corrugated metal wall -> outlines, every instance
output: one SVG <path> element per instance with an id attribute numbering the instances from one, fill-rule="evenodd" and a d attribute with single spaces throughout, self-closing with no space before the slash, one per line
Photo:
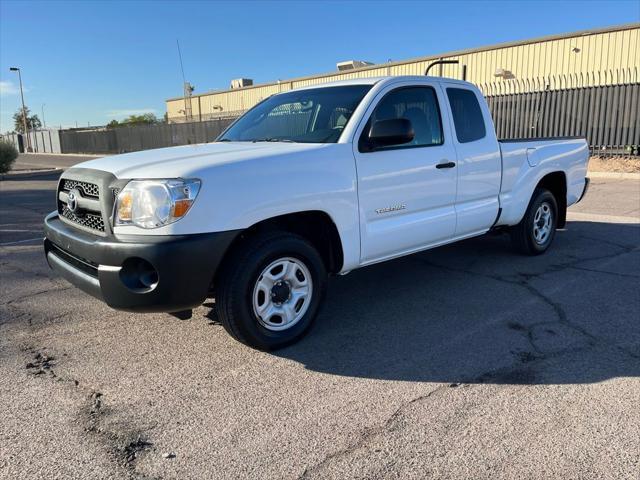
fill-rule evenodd
<path id="1" fill-rule="evenodd" d="M 636 25 L 592 33 L 579 32 L 573 35 L 544 39 L 525 44 L 505 45 L 463 52 L 458 52 L 380 65 L 354 71 L 328 74 L 239 89 L 199 95 L 191 99 L 193 120 L 206 119 L 221 114 L 244 111 L 270 95 L 295 88 L 345 79 L 391 75 L 423 75 L 429 64 L 438 59 L 456 59 L 467 66 L 467 80 L 479 85 L 496 82 L 495 71 L 500 68 L 510 73 L 498 82 L 512 93 L 522 93 L 535 91 L 538 79 L 549 77 L 557 79 L 559 83 L 549 88 L 562 88 L 562 78 L 580 75 L 583 87 L 618 84 L 620 79 L 596 72 L 624 72 L 640 68 L 640 27 Z M 170 121 L 185 121 L 184 99 L 167 100 L 167 111 Z M 435 69 L 434 74 L 454 78 L 461 78 L 461 67 L 448 65 Z"/>

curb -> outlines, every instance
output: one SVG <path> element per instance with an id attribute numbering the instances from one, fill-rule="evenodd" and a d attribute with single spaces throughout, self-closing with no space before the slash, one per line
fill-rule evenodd
<path id="1" fill-rule="evenodd" d="M 19 180 L 39 177 L 40 176 L 44 176 L 59 175 L 63 172 L 63 168 L 52 168 L 53 169 L 27 171 L 13 173 L 1 174 L 0 176 L 0 180 Z"/>
<path id="2" fill-rule="evenodd" d="M 640 173 L 611 172 L 605 172 L 589 171 L 587 174 L 588 177 L 593 178 L 603 178 L 624 179 L 635 179 L 640 180 Z"/>

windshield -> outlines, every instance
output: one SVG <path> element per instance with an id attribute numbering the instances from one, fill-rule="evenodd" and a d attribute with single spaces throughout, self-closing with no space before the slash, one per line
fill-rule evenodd
<path id="1" fill-rule="evenodd" d="M 333 143 L 337 142 L 349 119 L 360 102 L 370 89 L 372 85 L 350 85 L 346 86 L 327 87 L 288 92 L 272 96 L 254 107 L 237 120 L 217 141 L 227 141 L 254 142 L 263 141 L 313 143 Z"/>

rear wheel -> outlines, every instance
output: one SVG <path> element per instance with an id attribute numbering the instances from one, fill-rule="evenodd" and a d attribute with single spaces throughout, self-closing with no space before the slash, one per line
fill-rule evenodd
<path id="1" fill-rule="evenodd" d="M 515 248 L 523 254 L 532 255 L 536 255 L 544 253 L 550 246 L 555 235 L 557 224 L 557 203 L 553 194 L 548 190 L 539 188 L 535 190 L 526 212 L 520 223 L 511 229 L 511 238 Z"/>
<path id="2" fill-rule="evenodd" d="M 234 338 L 252 347 L 264 350 L 271 350 L 283 347 L 298 340 L 306 333 L 316 317 L 325 292 L 327 274 L 321 257 L 312 245 L 300 236 L 284 232 L 272 232 L 249 239 L 235 250 L 226 261 L 216 283 L 216 305 L 220 319 L 225 328 Z"/>

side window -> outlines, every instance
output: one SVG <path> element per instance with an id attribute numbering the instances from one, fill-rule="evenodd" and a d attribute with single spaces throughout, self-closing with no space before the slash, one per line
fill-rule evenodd
<path id="1" fill-rule="evenodd" d="M 447 94 L 451 107 L 457 138 L 460 143 L 466 143 L 475 141 L 486 137 L 485 121 L 477 98 L 474 92 L 468 89 L 454 88 L 447 88 Z"/>
<path id="2" fill-rule="evenodd" d="M 363 137 L 367 136 L 372 124 L 377 121 L 398 118 L 406 118 L 411 122 L 415 135 L 413 141 L 402 145 L 378 148 L 380 150 L 398 148 L 439 145 L 443 144 L 443 134 L 441 118 L 436 94 L 432 87 L 412 87 L 408 88 L 400 88 L 387 94 L 376 107 L 363 133 Z"/>

